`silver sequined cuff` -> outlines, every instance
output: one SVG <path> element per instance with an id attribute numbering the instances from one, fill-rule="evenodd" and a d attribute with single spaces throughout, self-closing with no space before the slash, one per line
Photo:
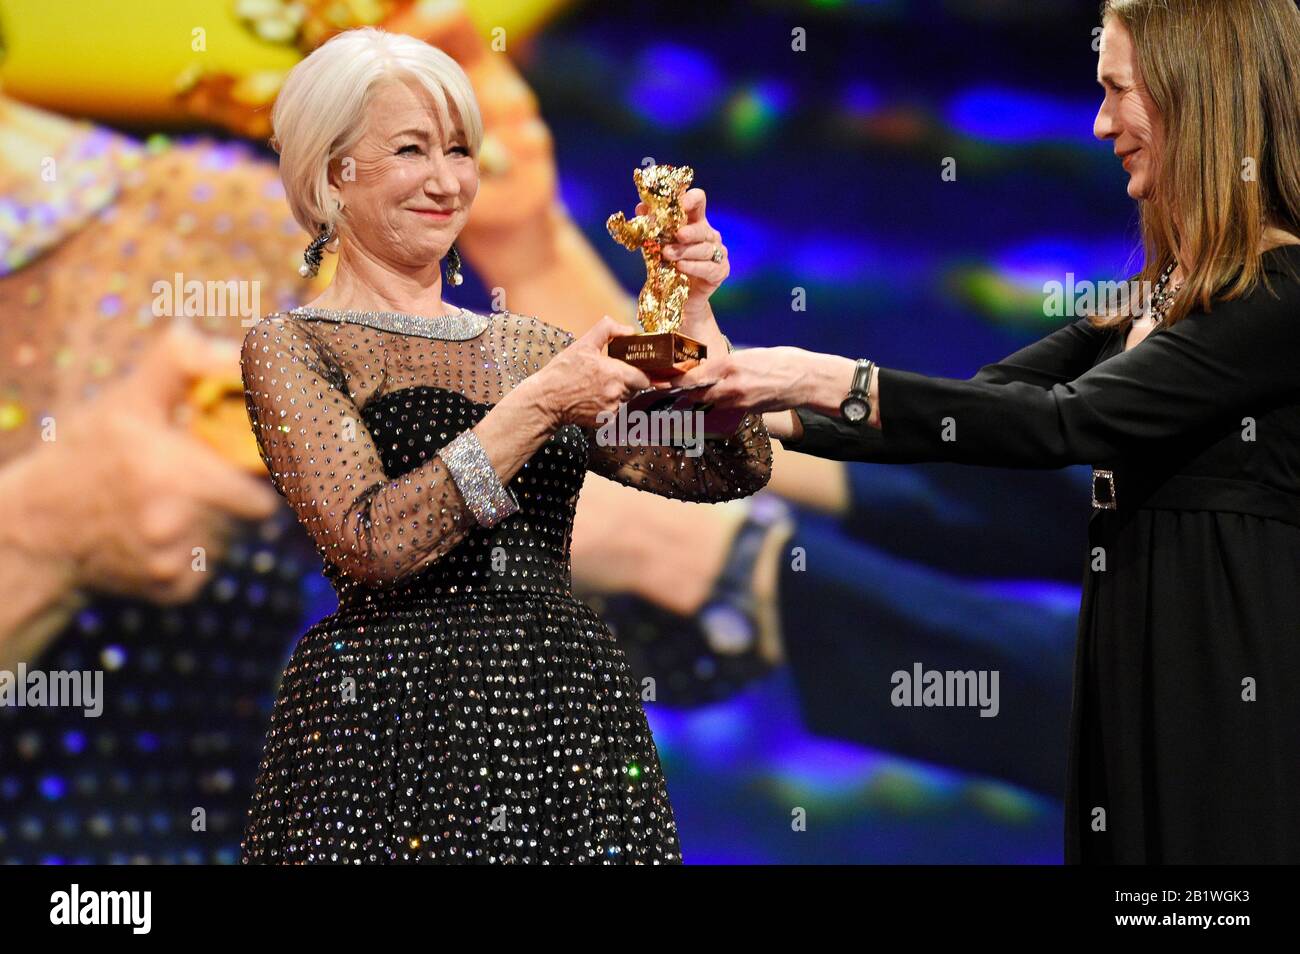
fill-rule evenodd
<path id="1" fill-rule="evenodd" d="M 519 504 L 512 491 L 501 483 L 476 434 L 471 430 L 466 430 L 450 441 L 438 452 L 438 456 L 443 460 L 469 508 L 481 526 L 491 527 L 517 511 Z"/>

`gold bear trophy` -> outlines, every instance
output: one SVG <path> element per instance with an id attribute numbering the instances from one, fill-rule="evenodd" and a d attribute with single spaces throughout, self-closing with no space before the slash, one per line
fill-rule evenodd
<path id="1" fill-rule="evenodd" d="M 662 246 L 673 241 L 676 231 L 686 223 L 687 216 L 681 205 L 681 197 L 691 186 L 693 175 L 692 167 L 657 164 L 633 170 L 633 178 L 641 200 L 647 207 L 647 212 L 630 220 L 620 211 L 610 216 L 606 223 L 610 236 L 630 250 L 641 250 L 647 271 L 647 278 L 638 297 L 637 318 L 642 330 L 637 334 L 612 339 L 608 347 L 609 355 L 636 366 L 652 378 L 666 378 L 695 366 L 708 355 L 706 345 L 677 331 L 682 321 L 682 313 L 689 291 L 690 279 L 662 256 Z"/>

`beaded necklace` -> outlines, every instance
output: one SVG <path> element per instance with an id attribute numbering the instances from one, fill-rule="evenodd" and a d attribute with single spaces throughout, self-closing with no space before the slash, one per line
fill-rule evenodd
<path id="1" fill-rule="evenodd" d="M 1153 291 L 1150 308 L 1148 312 L 1153 317 L 1153 327 L 1162 324 L 1166 314 L 1182 284 L 1182 282 L 1170 289 L 1167 287 L 1176 263 L 1171 262 L 1162 273 Z"/>

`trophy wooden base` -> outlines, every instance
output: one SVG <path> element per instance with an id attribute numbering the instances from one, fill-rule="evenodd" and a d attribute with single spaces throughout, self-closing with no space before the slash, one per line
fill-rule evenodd
<path id="1" fill-rule="evenodd" d="M 622 336 L 612 339 L 608 345 L 608 354 L 612 357 L 622 360 L 640 369 L 653 379 L 668 378 L 694 367 L 707 357 L 707 345 L 677 332 L 657 332 Z"/>

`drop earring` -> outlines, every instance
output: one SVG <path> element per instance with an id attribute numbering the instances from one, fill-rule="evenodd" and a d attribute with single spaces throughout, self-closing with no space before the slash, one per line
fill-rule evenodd
<path id="1" fill-rule="evenodd" d="M 453 241 L 448 251 L 446 258 L 447 265 L 446 272 L 446 281 L 453 286 L 458 286 L 462 284 L 463 280 L 461 273 L 461 262 L 458 251 Z"/>
<path id="2" fill-rule="evenodd" d="M 304 252 L 304 263 L 299 269 L 299 273 L 304 279 L 317 276 L 322 260 L 324 248 L 333 237 L 333 230 L 326 224 L 321 224 L 318 236 L 309 244 Z"/>

